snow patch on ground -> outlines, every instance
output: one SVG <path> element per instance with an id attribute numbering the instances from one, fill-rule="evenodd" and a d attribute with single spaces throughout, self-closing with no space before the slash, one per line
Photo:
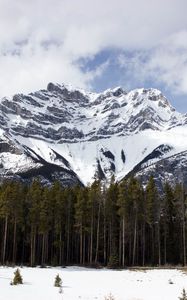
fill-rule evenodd
<path id="1" fill-rule="evenodd" d="M 115 300 L 177 300 L 181 295 L 183 287 L 187 290 L 187 275 L 181 271 L 176 269 L 149 270 L 143 271 L 139 270 L 135 271 L 131 270 L 119 270 L 119 271 L 103 269 L 99 270 L 76 267 L 58 268 L 27 268 L 25 267 L 20 269 L 24 284 L 17 286 L 11 286 L 10 282 L 13 278 L 13 273 L 16 268 L 4 267 L 0 267 L 0 283 L 1 287 L 0 300 L 26 300 L 39 300 L 43 299 L 48 300 L 96 300 L 104 300 L 104 297 L 111 293 L 115 298 Z M 59 288 L 54 288 L 54 279 L 57 274 L 59 274 L 63 282 L 62 292 L 60 295 Z"/>

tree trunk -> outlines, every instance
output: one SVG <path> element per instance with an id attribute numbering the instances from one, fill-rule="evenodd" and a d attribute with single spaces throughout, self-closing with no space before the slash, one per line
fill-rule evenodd
<path id="1" fill-rule="evenodd" d="M 160 241 L 160 224 L 158 221 L 157 228 L 157 233 L 158 247 L 158 264 L 160 267 L 161 263 L 161 250 L 160 246 L 161 248 Z"/>
<path id="2" fill-rule="evenodd" d="M 98 259 L 99 242 L 100 225 L 100 216 L 101 202 L 99 202 L 98 218 L 97 223 L 97 228 L 96 243 L 96 250 L 95 259 L 95 263 L 97 263 Z"/>
<path id="3" fill-rule="evenodd" d="M 122 265 L 124 268 L 125 264 L 125 220 L 123 216 L 122 227 Z"/>
<path id="4" fill-rule="evenodd" d="M 32 228 L 31 231 L 31 249 L 30 262 L 32 268 L 35 264 L 35 259 L 36 243 L 36 233 L 34 228 Z"/>
<path id="5" fill-rule="evenodd" d="M 119 265 L 122 265 L 122 222 L 120 219 L 119 233 Z"/>
<path id="6" fill-rule="evenodd" d="M 15 217 L 14 224 L 14 229 L 13 244 L 13 262 L 15 265 L 16 261 L 16 251 L 17 253 L 16 249 L 17 251 L 16 247 L 17 249 L 16 241 L 16 237 L 17 225 L 17 221 Z"/>
<path id="7" fill-rule="evenodd" d="M 103 245 L 104 243 L 103 251 L 104 265 L 106 265 L 107 259 L 107 253 L 106 248 L 107 250 L 106 239 L 106 217 L 105 206 L 105 202 L 104 204 L 104 214 L 103 229 Z"/>
<path id="8" fill-rule="evenodd" d="M 61 267 L 62 263 L 62 235 L 60 231 L 59 236 L 59 244 L 60 242 L 59 251 L 59 264 Z"/>
<path id="9" fill-rule="evenodd" d="M 186 237 L 185 222 L 185 205 L 184 200 L 185 202 L 184 197 L 184 191 L 183 182 L 182 185 L 182 195 L 181 199 L 182 203 L 182 227 L 183 243 L 183 263 L 185 267 L 186 264 Z"/>
<path id="10" fill-rule="evenodd" d="M 164 262 L 165 266 L 167 262 L 167 244 L 166 229 L 166 223 L 164 226 Z"/>
<path id="11" fill-rule="evenodd" d="M 89 260 L 90 264 L 92 264 L 93 256 L 93 211 L 92 213 L 91 221 L 91 225 L 90 240 L 90 251 Z"/>
<path id="12" fill-rule="evenodd" d="M 2 262 L 4 266 L 5 263 L 6 251 L 7 237 L 8 222 L 8 216 L 6 215 L 5 221 L 4 232 L 3 247 L 3 253 Z"/>
<path id="13" fill-rule="evenodd" d="M 133 254 L 132 265 L 136 264 L 135 263 L 136 246 L 137 234 L 137 211 L 135 214 L 135 219 L 134 230 L 134 234 L 133 249 Z"/>
<path id="14" fill-rule="evenodd" d="M 185 221 L 183 221 L 183 261 L 184 267 L 186 264 L 186 244 L 185 229 Z"/>
<path id="15" fill-rule="evenodd" d="M 142 264 L 144 267 L 145 263 L 145 221 L 143 221 L 143 230 L 142 245 Z"/>
<path id="16" fill-rule="evenodd" d="M 86 241 L 85 232 L 83 235 L 83 265 L 85 265 L 85 259 L 86 245 Z"/>
<path id="17" fill-rule="evenodd" d="M 80 264 L 82 264 L 83 258 L 83 252 L 82 254 L 83 246 L 83 232 L 82 225 L 81 223 L 80 236 Z"/>
<path id="18" fill-rule="evenodd" d="M 66 264 L 70 263 L 69 262 L 69 258 L 70 246 L 70 214 L 69 201 L 68 203 L 68 214 L 67 229 L 67 240 L 66 255 Z"/>

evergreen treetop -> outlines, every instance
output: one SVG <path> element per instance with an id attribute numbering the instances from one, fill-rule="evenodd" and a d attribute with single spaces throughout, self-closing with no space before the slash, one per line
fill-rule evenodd
<path id="1" fill-rule="evenodd" d="M 11 285 L 14 285 L 23 284 L 23 280 L 19 270 L 18 267 L 14 273 L 14 277 L 12 283 L 11 281 Z"/>
<path id="2" fill-rule="evenodd" d="M 57 287 L 61 288 L 62 286 L 62 280 L 59 275 L 58 273 L 55 278 L 54 286 Z"/>

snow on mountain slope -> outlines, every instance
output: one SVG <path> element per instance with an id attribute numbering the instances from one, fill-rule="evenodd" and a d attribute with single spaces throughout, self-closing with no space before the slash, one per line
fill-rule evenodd
<path id="1" fill-rule="evenodd" d="M 165 131 L 156 131 L 148 130 L 129 136 L 116 136 L 106 139 L 101 139 L 94 141 L 71 143 L 64 143 L 60 144 L 56 143 L 52 144 L 46 141 L 40 141 L 36 139 L 19 137 L 19 142 L 27 146 L 35 151 L 39 155 L 49 162 L 55 163 L 56 156 L 52 155 L 53 150 L 58 153 L 66 159 L 75 173 L 76 173 L 85 185 L 91 182 L 96 171 L 98 162 L 100 163 L 101 168 L 106 176 L 110 178 L 112 174 L 116 174 L 116 179 L 119 180 L 131 171 L 139 162 L 156 148 L 163 144 L 169 145 L 171 148 L 169 152 L 163 155 L 163 158 L 182 151 L 187 150 L 187 126 L 183 127 L 178 127 Z M 110 152 L 111 156 L 113 155 L 113 159 L 108 159 L 106 152 Z M 62 165 L 62 161 L 56 161 L 57 164 Z M 116 169 L 112 169 L 111 164 L 111 160 L 115 168 Z M 122 159 L 122 153 L 124 153 L 124 159 Z"/>
<path id="2" fill-rule="evenodd" d="M 180 182 L 181 183 L 185 186 L 187 186 L 187 151 L 184 151 L 167 157 L 159 159 L 151 163 L 146 163 L 140 162 L 131 172 L 131 173 L 135 173 L 136 175 L 141 181 L 145 186 L 150 176 L 153 175 L 158 187 L 159 187 L 160 191 L 163 191 L 163 187 L 165 182 L 167 181 L 174 185 L 175 184 Z"/>
<path id="3" fill-rule="evenodd" d="M 183 151 L 187 150 L 187 115 L 183 115 L 175 111 L 161 92 L 155 89 L 137 89 L 128 93 L 120 88 L 111 89 L 99 94 L 86 92 L 79 89 L 74 89 L 70 86 L 61 85 L 50 83 L 46 89 L 27 95 L 15 95 L 12 99 L 4 98 L 0 101 L 0 174 L 21 174 L 33 168 L 40 170 L 41 166 L 47 166 L 48 172 L 56 166 L 56 171 L 67 175 L 69 184 L 71 175 L 74 183 L 80 180 L 85 184 L 92 182 L 96 171 L 102 179 L 109 179 L 113 174 L 118 181 L 135 168 L 140 162 L 153 153 L 147 163 L 151 164 L 161 158 L 163 159 Z M 153 155 L 155 149 L 164 144 L 166 149 L 158 157 Z M 11 144 L 15 151 L 2 146 L 6 139 L 6 144 Z"/>

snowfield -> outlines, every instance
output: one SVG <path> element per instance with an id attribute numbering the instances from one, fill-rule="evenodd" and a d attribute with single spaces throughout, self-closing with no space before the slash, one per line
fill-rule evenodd
<path id="1" fill-rule="evenodd" d="M 175 269 L 168 269 L 136 270 L 111 270 L 103 269 L 99 270 L 76 267 L 59 268 L 30 268 L 24 267 L 19 269 L 23 278 L 23 285 L 11 286 L 10 283 L 13 278 L 13 274 L 16 268 L 6 267 L 0 267 L 0 285 L 1 289 L 0 296 L 0 300 L 61 300 L 96 300 L 94 299 L 103 300 L 111 293 L 114 297 L 115 300 L 177 300 L 181 295 L 183 287 L 187 290 L 187 274 L 183 271 Z M 59 274 L 63 282 L 62 293 L 59 293 L 59 288 L 53 287 L 56 274 Z"/>

